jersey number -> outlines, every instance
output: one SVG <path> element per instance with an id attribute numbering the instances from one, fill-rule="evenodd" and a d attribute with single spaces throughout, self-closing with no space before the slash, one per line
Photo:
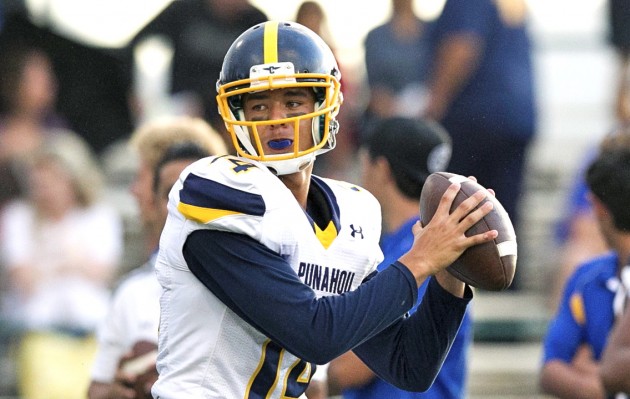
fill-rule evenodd
<path id="1" fill-rule="evenodd" d="M 259 365 L 255 373 L 252 377 L 245 395 L 245 399 L 263 399 L 270 398 L 280 383 L 282 388 L 280 398 L 285 399 L 290 399 L 297 398 L 304 393 L 317 366 L 299 359 L 291 367 L 285 370 L 281 368 L 286 351 L 278 345 L 268 339 L 263 346 Z"/>
<path id="2" fill-rule="evenodd" d="M 232 170 L 236 173 L 245 172 L 249 170 L 249 168 L 252 168 L 256 166 L 252 164 L 233 157 L 230 157 L 226 159 L 228 160 L 234 164 L 235 166 Z"/>

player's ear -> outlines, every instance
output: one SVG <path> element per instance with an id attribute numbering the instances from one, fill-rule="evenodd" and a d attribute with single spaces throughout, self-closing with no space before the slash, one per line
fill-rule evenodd
<path id="1" fill-rule="evenodd" d="M 379 178 L 383 180 L 380 181 L 388 181 L 395 182 L 395 178 L 390 162 L 383 156 L 378 156 L 373 160 L 375 172 L 378 173 Z"/>
<path id="2" fill-rule="evenodd" d="M 597 220 L 602 220 L 609 216 L 608 208 L 604 204 L 603 202 L 592 193 L 588 191 L 587 198 L 591 204 L 594 214 Z"/>

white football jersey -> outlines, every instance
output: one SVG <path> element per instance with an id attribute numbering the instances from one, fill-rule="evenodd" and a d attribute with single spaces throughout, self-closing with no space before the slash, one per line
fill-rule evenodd
<path id="1" fill-rule="evenodd" d="M 249 236 L 283 257 L 303 282 L 312 288 L 318 297 L 337 294 L 356 289 L 384 258 L 378 244 L 381 227 L 380 205 L 370 193 L 354 185 L 313 176 L 313 182 L 332 199 L 330 224 L 322 229 L 314 225 L 287 187 L 262 164 L 235 157 L 208 157 L 194 163 L 184 171 L 170 193 L 168 208 L 169 214 L 161 239 L 156 269 L 162 287 L 158 369 L 160 376 L 152 391 L 155 398 L 283 398 L 298 397 L 288 387 L 300 383 L 304 389 L 314 373 L 312 365 L 291 354 L 239 317 L 225 305 L 191 273 L 183 257 L 182 249 L 187 237 L 195 230 L 210 229 L 232 232 Z M 286 324 L 290 320 L 277 320 Z"/>

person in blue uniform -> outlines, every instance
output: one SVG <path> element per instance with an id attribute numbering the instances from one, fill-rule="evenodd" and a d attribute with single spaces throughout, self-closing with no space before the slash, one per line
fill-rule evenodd
<path id="1" fill-rule="evenodd" d="M 423 115 L 441 123 L 450 134 L 453 142 L 453 154 L 449 168 L 451 172 L 466 176 L 473 175 L 481 182 L 495 190 L 517 231 L 519 227 L 519 205 L 528 150 L 536 131 L 537 115 L 535 101 L 534 84 L 526 0 L 501 1 L 485 0 L 447 0 L 441 14 L 434 22 L 429 39 L 433 63 L 429 70 L 427 105 Z"/>
<path id="2" fill-rule="evenodd" d="M 477 208 L 487 194 L 482 189 L 449 212 L 460 186 L 456 182 L 447 189 L 433 219 L 426 226 L 414 225 L 414 246 L 381 273 L 375 269 L 383 257 L 379 245 L 382 216 L 378 202 L 368 191 L 355 185 L 312 175 L 315 157 L 333 148 L 339 126 L 335 119 L 341 105 L 339 69 L 331 51 L 320 37 L 298 23 L 271 21 L 251 27 L 236 40 L 227 52 L 217 85 L 219 109 L 239 156 L 208 157 L 190 165 L 170 190 L 167 220 L 161 238 L 155 271 L 162 287 L 157 368 L 159 376 L 151 391 L 154 397 L 164 399 L 187 397 L 222 398 L 269 398 L 302 397 L 317 366 L 326 363 L 351 349 L 383 379 L 407 390 L 427 390 L 438 372 L 465 315 L 473 291 L 445 270 L 466 248 L 496 239 L 496 230 L 468 237 L 464 233 L 493 209 L 490 200 Z M 419 286 L 430 279 L 424 299 L 416 312 L 406 316 L 417 300 Z"/>
<path id="3" fill-rule="evenodd" d="M 379 242 L 384 254 L 384 260 L 378 267 L 379 272 L 384 270 L 412 247 L 414 238 L 412 231 L 414 225 L 419 221 L 418 208 L 421 191 L 425 181 L 430 173 L 447 170 L 451 152 L 451 143 L 447 132 L 436 122 L 399 117 L 384 118 L 373 127 L 372 133 L 367 135 L 361 156 L 363 185 L 380 201 L 383 215 L 383 233 Z M 328 371 L 331 388 L 342 391 L 343 399 L 410 399 L 414 398 L 457 399 L 466 397 L 467 355 L 472 339 L 472 317 L 468 311 L 442 367 L 430 389 L 422 393 L 404 391 L 379 378 L 350 351 L 330 363 Z M 426 283 L 419 287 L 418 298 L 422 298 L 426 290 Z M 410 311 L 415 311 L 418 303 Z"/>
<path id="4" fill-rule="evenodd" d="M 543 346 L 544 351 L 540 382 L 542 389 L 547 393 L 560 398 L 593 397 L 607 397 L 598 370 L 601 357 L 616 317 L 621 317 L 630 287 L 630 270 L 628 265 L 630 260 L 630 212 L 628 206 L 630 195 L 630 151 L 622 146 L 607 150 L 602 150 L 587 169 L 586 178 L 594 213 L 603 236 L 611 249 L 609 253 L 594 258 L 581 264 L 567 281 L 562 298 L 556 314 L 550 322 Z"/>

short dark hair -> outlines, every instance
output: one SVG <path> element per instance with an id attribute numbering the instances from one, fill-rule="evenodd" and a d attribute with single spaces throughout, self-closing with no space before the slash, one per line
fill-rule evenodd
<path id="1" fill-rule="evenodd" d="M 446 130 L 438 123 L 431 120 L 400 117 L 391 117 L 380 120 L 369 130 L 363 145 L 368 151 L 370 158 L 373 160 L 379 157 L 384 157 L 389 164 L 398 189 L 407 197 L 413 199 L 419 199 L 425 180 L 431 173 L 446 170 L 451 157 L 451 140 Z"/>
<path id="2" fill-rule="evenodd" d="M 589 165 L 586 174 L 586 181 L 589 188 L 593 195 L 601 201 L 611 213 L 615 227 L 619 230 L 630 233 L 630 150 L 622 148 L 601 151 L 597 158 Z"/>
<path id="3" fill-rule="evenodd" d="M 176 143 L 169 147 L 158 161 L 154 170 L 153 179 L 153 191 L 157 196 L 160 182 L 160 174 L 165 165 L 170 162 L 189 159 L 192 160 L 197 160 L 211 155 L 209 152 L 194 142 L 188 141 Z"/>

